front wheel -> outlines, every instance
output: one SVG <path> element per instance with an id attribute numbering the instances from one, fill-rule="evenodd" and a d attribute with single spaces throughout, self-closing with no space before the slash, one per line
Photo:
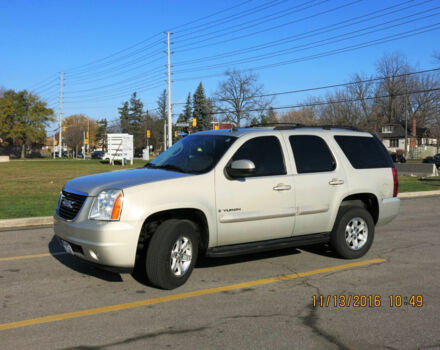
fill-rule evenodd
<path id="1" fill-rule="evenodd" d="M 343 258 L 350 259 L 360 258 L 367 253 L 373 243 L 375 226 L 374 221 L 370 213 L 365 209 L 361 207 L 342 206 L 339 210 L 334 227 L 331 233 L 330 239 L 330 243 L 333 249 Z"/>
<path id="2" fill-rule="evenodd" d="M 197 227 L 192 221 L 186 220 L 170 219 L 165 221 L 158 227 L 149 244 L 146 256 L 146 268 L 147 276 L 151 283 L 160 288 L 165 289 L 174 289 L 184 284 L 191 274 L 197 258 L 199 238 L 198 234 Z"/>

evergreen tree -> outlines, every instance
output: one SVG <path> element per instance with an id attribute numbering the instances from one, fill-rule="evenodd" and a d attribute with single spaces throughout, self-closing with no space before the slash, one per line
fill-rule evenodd
<path id="1" fill-rule="evenodd" d="M 159 117 L 166 120 L 167 118 L 167 92 L 165 88 L 157 100 L 158 109 L 159 113 Z"/>
<path id="2" fill-rule="evenodd" d="M 187 99 L 183 113 L 184 122 L 186 122 L 191 123 L 192 115 L 192 108 L 191 97 L 191 93 L 188 93 L 188 95 Z"/>
<path id="3" fill-rule="evenodd" d="M 158 150 L 160 148 L 164 149 L 164 124 L 167 120 L 167 91 L 165 88 L 157 100 L 158 110 L 158 119 L 153 123 L 154 127 L 158 130 L 157 133 L 155 133 L 154 137 L 156 142 L 156 146 Z"/>
<path id="4" fill-rule="evenodd" d="M 121 132 L 124 133 L 128 133 L 129 129 L 129 104 L 126 100 L 126 102 L 124 102 L 122 107 L 118 108 L 118 110 L 120 117 Z"/>
<path id="5" fill-rule="evenodd" d="M 130 126 L 129 129 L 134 136 L 139 129 L 142 123 L 143 117 L 143 104 L 140 99 L 137 98 L 137 94 L 138 93 L 134 92 L 130 100 L 129 107 L 129 124 Z"/>
<path id="6" fill-rule="evenodd" d="M 193 96 L 193 117 L 197 119 L 197 125 L 195 129 L 198 131 L 203 130 L 207 130 L 211 129 L 211 125 L 212 111 L 211 105 L 209 101 L 205 95 L 204 89 L 201 82 L 200 83 L 195 92 Z"/>
<path id="7" fill-rule="evenodd" d="M 95 137 L 95 142 L 99 145 L 105 150 L 107 149 L 106 140 L 107 142 L 107 133 L 108 123 L 106 117 L 102 119 L 97 121 L 98 127 Z"/>
<path id="8" fill-rule="evenodd" d="M 137 94 L 138 93 L 134 92 L 131 97 L 129 103 L 129 126 L 128 133 L 133 135 L 134 141 L 134 147 L 136 151 L 142 148 L 144 144 L 144 139 L 142 127 L 142 123 L 144 118 L 143 111 L 143 104 L 139 98 L 137 98 Z"/>
<path id="9" fill-rule="evenodd" d="M 192 108 L 191 97 L 191 93 L 189 93 L 187 99 L 183 112 L 184 113 L 180 113 L 178 118 L 177 123 L 188 123 L 190 128 L 192 124 Z M 182 127 L 184 128 L 179 128 L 179 130 L 184 132 L 187 133 L 188 131 L 188 127 Z"/>

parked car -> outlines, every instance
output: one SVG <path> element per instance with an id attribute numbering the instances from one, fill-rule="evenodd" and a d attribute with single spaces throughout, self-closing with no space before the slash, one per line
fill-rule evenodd
<path id="1" fill-rule="evenodd" d="M 91 158 L 94 159 L 104 159 L 105 153 L 104 151 L 95 151 L 91 154 Z"/>
<path id="2" fill-rule="evenodd" d="M 192 134 L 182 139 L 143 168 L 104 173 L 72 179 L 66 183 L 60 195 L 54 219 L 54 230 L 67 252 L 92 263 L 130 272 L 137 263 L 145 265 L 147 277 L 153 285 L 165 289 L 173 289 L 185 283 L 190 276 L 198 256 L 222 257 L 310 244 L 327 243 L 340 256 L 347 259 L 360 258 L 371 248 L 375 233 L 375 226 L 388 223 L 397 216 L 400 205 L 397 174 L 394 165 L 381 141 L 371 133 L 333 127 L 282 126 L 284 127 L 254 128 L 208 131 Z"/>
<path id="3" fill-rule="evenodd" d="M 55 153 L 55 156 L 56 158 L 59 157 L 59 151 L 55 151 L 57 152 L 53 152 L 51 154 L 52 159 L 54 157 L 54 153 Z M 68 152 L 63 150 L 62 153 L 62 157 L 66 157 L 67 159 L 68 155 Z"/>
<path id="4" fill-rule="evenodd" d="M 143 158 L 143 153 L 142 151 L 138 151 L 134 153 L 134 157 L 137 158 Z"/>
<path id="5" fill-rule="evenodd" d="M 423 163 L 432 163 L 436 165 L 436 167 L 440 167 L 440 154 L 435 154 L 437 155 L 430 157 L 432 156 L 427 157 L 422 160 Z"/>

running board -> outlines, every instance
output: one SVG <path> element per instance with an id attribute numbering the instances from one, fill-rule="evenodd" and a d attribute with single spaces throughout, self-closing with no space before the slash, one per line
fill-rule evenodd
<path id="1" fill-rule="evenodd" d="M 330 233 L 320 233 L 318 234 L 313 234 L 277 239 L 260 241 L 248 243 L 229 245 L 221 246 L 207 249 L 206 256 L 211 257 L 226 257 L 267 251 L 272 250 L 281 249 L 313 244 L 324 243 L 328 242 L 330 238 Z"/>

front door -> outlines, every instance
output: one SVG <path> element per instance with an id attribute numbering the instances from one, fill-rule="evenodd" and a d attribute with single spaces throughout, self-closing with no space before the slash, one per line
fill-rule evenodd
<path id="1" fill-rule="evenodd" d="M 255 172 L 252 176 L 234 179 L 228 177 L 224 170 L 224 165 L 216 168 L 216 197 L 218 240 L 218 245 L 227 245 L 266 240 L 286 237 L 290 237 L 293 233 L 295 209 L 295 200 L 292 175 L 287 175 L 286 160 L 284 156 L 282 141 L 278 135 L 267 136 L 255 137 L 244 141 L 229 161 L 246 159 L 252 161 L 255 166 Z"/>

